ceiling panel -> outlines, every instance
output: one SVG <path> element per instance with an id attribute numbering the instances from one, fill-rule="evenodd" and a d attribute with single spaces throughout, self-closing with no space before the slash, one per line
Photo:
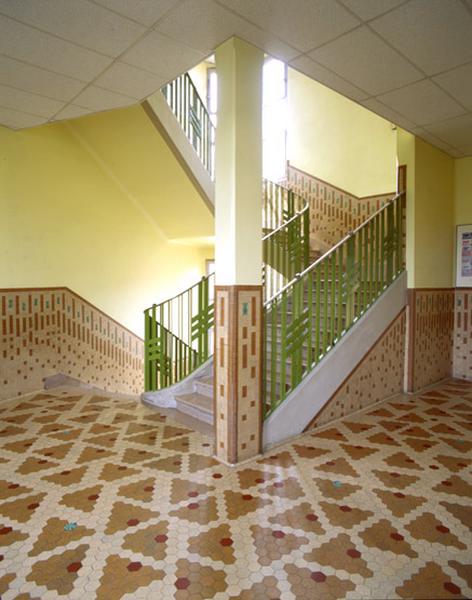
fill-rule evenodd
<path id="1" fill-rule="evenodd" d="M 470 152 L 472 137 L 469 124 L 472 111 L 472 0 L 83 0 L 0 0 L 0 104 L 3 108 L 0 121 L 13 127 L 27 127 L 51 120 L 70 118 L 96 111 L 109 109 L 140 101 L 211 54 L 218 45 L 234 35 L 285 61 L 294 68 L 400 126 L 412 130 L 423 127 L 424 136 L 451 153 Z"/>
<path id="2" fill-rule="evenodd" d="M 447 153 L 453 152 L 453 147 L 443 141 L 439 138 L 434 135 L 427 130 L 423 128 L 414 128 L 412 131 L 414 134 L 430 144 L 442 150 Z"/>
<path id="3" fill-rule="evenodd" d="M 200 62 L 205 58 L 204 54 L 194 49 L 184 45 L 156 31 L 152 31 L 136 44 L 121 57 L 121 61 L 133 65 L 146 69 L 154 73 L 159 75 L 164 79 L 174 78 L 175 74 L 188 70 L 188 65 L 194 66 Z"/>
<path id="4" fill-rule="evenodd" d="M 64 102 L 62 102 L 13 88 L 8 86 L 0 85 L 0 107 L 29 112 L 33 105 L 36 116 L 51 117 L 64 106 Z"/>
<path id="5" fill-rule="evenodd" d="M 368 97 L 368 94 L 311 59 L 307 56 L 302 56 L 290 62 L 290 66 L 308 76 L 350 98 L 356 100 L 361 100 Z"/>
<path id="6" fill-rule="evenodd" d="M 378 99 L 385 104 L 419 125 L 423 125 L 442 120 L 462 114 L 466 112 L 456 101 L 451 98 L 441 89 L 429 80 L 426 79 L 421 81 L 391 92 L 381 95 Z"/>
<path id="7" fill-rule="evenodd" d="M 79 47 L 73 44 L 15 21 L 7 17 L 0 15 L 0 53 L 52 71 L 87 81 L 93 78 L 111 63 L 112 59 L 84 48 Z"/>
<path id="8" fill-rule="evenodd" d="M 97 85 L 106 89 L 138 99 L 142 99 L 150 95 L 160 88 L 166 82 L 162 78 L 151 73 L 123 63 L 115 62 L 112 66 L 95 81 Z"/>
<path id="9" fill-rule="evenodd" d="M 95 0 L 95 2 L 109 9 L 119 13 L 144 25 L 151 26 L 169 10 L 177 4 L 181 0 Z"/>
<path id="10" fill-rule="evenodd" d="M 432 124 L 425 127 L 428 131 L 448 144 L 458 148 L 465 147 L 471 144 L 472 136 L 472 114 L 466 115 L 438 123 Z"/>
<path id="11" fill-rule="evenodd" d="M 155 29 L 168 36 L 202 52 L 206 56 L 212 53 L 215 48 L 234 34 L 278 57 L 288 61 L 298 55 L 299 51 L 275 37 L 222 7 L 209 0 L 185 0 L 159 23 Z"/>
<path id="12" fill-rule="evenodd" d="M 89 109 L 71 104 L 69 104 L 56 115 L 54 119 L 55 121 L 60 120 L 77 118 L 93 112 Z"/>
<path id="13" fill-rule="evenodd" d="M 85 85 L 83 82 L 27 64 L 5 56 L 0 56 L 0 83 L 23 90 L 43 95 L 54 99 L 67 101 L 74 97 Z"/>
<path id="14" fill-rule="evenodd" d="M 359 25 L 359 21 L 343 7 L 332 0 L 256 0 L 217 0 L 223 5 L 233 10 L 261 28 L 277 34 L 281 38 L 292 46 L 304 52 L 319 46 L 333 39 Z M 299 19 L 302 14 L 304 19 Z"/>
<path id="15" fill-rule="evenodd" d="M 397 125 L 405 129 L 410 130 L 416 126 L 416 124 L 391 108 L 387 106 L 375 98 L 371 98 L 360 103 L 365 107 L 379 115 Z"/>
<path id="16" fill-rule="evenodd" d="M 41 117 L 6 108 L 0 107 L 0 123 L 5 126 L 15 129 L 33 127 L 42 124 L 45 120 Z"/>
<path id="17" fill-rule="evenodd" d="M 57 0 L 22 0 L 18 2 L 12 2 L 8 0 L 0 0 L 0 13 L 80 45 L 111 56 L 117 56 L 146 31 L 144 27 L 87 0 L 75 0 L 71 1 Z"/>
<path id="18" fill-rule="evenodd" d="M 405 55 L 427 74 L 432 75 L 465 63 L 472 60 L 472 15 L 459 0 L 411 0 L 410 2 L 371 22 L 371 26 L 390 43 Z"/>
<path id="19" fill-rule="evenodd" d="M 95 86 L 91 85 L 78 95 L 74 100 L 74 104 L 91 110 L 98 111 L 114 108 L 127 106 L 135 103 L 137 101 L 130 97 Z"/>
<path id="20" fill-rule="evenodd" d="M 433 77 L 434 81 L 455 98 L 465 107 L 472 111 L 472 63 L 467 64 L 437 76 Z"/>
<path id="21" fill-rule="evenodd" d="M 310 53 L 311 57 L 367 92 L 373 96 L 412 82 L 422 78 L 422 74 L 366 27 L 362 27 L 346 34 L 340 38 Z"/>
<path id="22" fill-rule="evenodd" d="M 351 10 L 361 19 L 365 21 L 376 17 L 388 11 L 405 2 L 405 0 L 340 0 L 345 6 Z"/>

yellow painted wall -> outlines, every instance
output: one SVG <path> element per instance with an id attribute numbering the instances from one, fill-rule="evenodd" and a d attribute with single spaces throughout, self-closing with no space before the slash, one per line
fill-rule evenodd
<path id="1" fill-rule="evenodd" d="M 418 138 L 416 142 L 415 171 L 415 287 L 448 287 L 453 285 L 454 235 L 454 159 L 435 147 Z"/>
<path id="2" fill-rule="evenodd" d="M 108 173 L 123 186 L 169 239 L 212 236 L 214 232 L 214 218 L 169 148 L 154 126 L 141 106 L 137 105 L 123 109 L 95 114 L 68 122 L 71 131 L 104 166 Z"/>
<path id="3" fill-rule="evenodd" d="M 472 157 L 469 157 L 455 160 L 455 192 L 454 196 L 455 214 L 455 224 L 472 224 Z"/>
<path id="4" fill-rule="evenodd" d="M 449 287 L 453 285 L 455 229 L 454 224 L 454 163 L 454 159 L 438 149 L 409 133 L 399 129 L 397 134 L 398 144 L 398 163 L 407 165 L 407 246 L 406 259 L 408 274 L 408 286 L 418 288 L 432 288 Z"/>
<path id="5" fill-rule="evenodd" d="M 408 287 L 414 287 L 415 275 L 415 155 L 416 139 L 414 135 L 398 127 L 397 132 L 397 159 L 398 165 L 406 165 L 407 170 L 406 177 L 407 188 L 406 217 L 406 260 L 408 283 Z"/>
<path id="6" fill-rule="evenodd" d="M 77 122 L 72 125 L 58 124 L 20 131 L 0 129 L 0 287 L 67 286 L 137 333 L 142 334 L 142 310 L 154 302 L 163 300 L 194 283 L 204 273 L 205 259 L 213 254 L 212 250 L 193 245 L 187 240 L 184 245 L 170 241 L 163 235 L 160 220 L 160 210 L 168 203 L 172 209 L 175 221 L 201 222 L 197 230 L 212 233 L 212 219 L 194 218 L 191 199 L 179 195 L 185 187 L 160 200 L 152 190 L 147 197 L 135 174 L 127 173 L 126 185 L 115 176 L 121 165 L 120 151 L 138 168 L 143 155 L 136 155 L 134 146 L 100 148 L 97 139 L 97 150 L 82 143 L 77 136 L 77 132 L 85 135 L 89 127 Z M 153 155 L 155 177 L 148 182 L 156 185 L 178 172 L 161 152 Z M 113 129 L 113 115 L 121 110 L 87 118 L 98 131 Z M 187 232 L 187 225 L 172 224 L 166 215 L 165 228 L 177 237 Z M 121 118 L 116 118 L 115 127 L 122 126 Z M 196 195 L 204 210 L 209 214 L 200 198 Z M 108 152 L 107 162 L 100 158 Z M 200 215 L 198 207 L 194 205 L 196 215 Z M 183 210 L 178 209 L 182 200 Z"/>
<path id="7" fill-rule="evenodd" d="M 287 150 L 288 158 L 293 165 L 313 175 L 329 182 L 358 196 L 365 196 L 394 191 L 396 187 L 396 135 L 389 122 L 368 110 L 317 82 L 289 68 L 288 73 L 288 125 Z"/>

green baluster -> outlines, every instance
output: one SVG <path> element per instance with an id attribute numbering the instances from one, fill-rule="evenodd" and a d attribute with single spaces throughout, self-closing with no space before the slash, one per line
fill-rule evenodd
<path id="1" fill-rule="evenodd" d="M 323 330 L 323 343 L 322 354 L 325 355 L 328 345 L 328 302 L 329 280 L 329 262 L 326 258 L 323 262 L 324 262 L 324 291 L 323 320 L 322 324 Z"/>
<path id="2" fill-rule="evenodd" d="M 330 315 L 330 347 L 333 347 L 335 339 L 335 327 L 336 305 L 336 259 L 334 251 L 328 258 L 330 263 L 331 271 L 331 280 Z"/>
<path id="3" fill-rule="evenodd" d="M 152 390 L 150 379 L 149 351 L 150 339 L 150 320 L 149 311 L 145 309 L 144 314 L 144 328 L 145 334 L 144 357 L 144 388 L 146 392 Z"/>
<path id="4" fill-rule="evenodd" d="M 287 354 L 286 350 L 287 322 L 287 294 L 290 293 L 292 298 L 292 307 L 293 305 L 293 288 L 291 292 L 283 292 L 280 305 L 281 311 L 281 319 L 280 338 L 281 350 L 280 357 L 281 355 L 280 366 L 280 390 L 277 405 L 284 400 L 286 395 L 286 364 Z"/>
<path id="5" fill-rule="evenodd" d="M 344 245 L 341 245 L 338 249 L 338 268 L 336 292 L 338 307 L 337 327 L 336 336 L 337 340 L 341 337 L 343 330 L 343 308 L 342 279 L 343 267 L 344 267 L 343 260 L 343 255 Z"/>
<path id="6" fill-rule="evenodd" d="M 362 229 L 363 235 L 363 259 L 362 263 L 363 269 L 363 283 L 362 281 L 363 289 L 363 312 L 367 311 L 368 303 L 368 260 L 369 256 L 368 239 L 368 228 L 364 226 Z"/>
<path id="7" fill-rule="evenodd" d="M 320 343 L 321 339 L 320 332 L 321 300 L 321 269 L 322 267 L 319 263 L 315 268 L 316 287 L 315 290 L 316 297 L 315 304 L 315 362 L 316 364 L 319 360 L 321 353 Z"/>

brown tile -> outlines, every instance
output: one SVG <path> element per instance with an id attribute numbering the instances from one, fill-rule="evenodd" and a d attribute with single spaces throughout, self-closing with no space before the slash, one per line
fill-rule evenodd
<path id="1" fill-rule="evenodd" d="M 33 566 L 30 573 L 26 579 L 39 585 L 44 586 L 49 590 L 54 590 L 61 595 L 68 595 L 73 589 L 75 580 L 78 576 L 87 552 L 90 546 L 82 544 L 73 549 L 62 552 L 64 553 L 54 555 L 45 560 L 37 561 Z"/>
<path id="2" fill-rule="evenodd" d="M 79 540 L 85 537 L 93 535 L 95 531 L 87 528 L 79 524 L 74 528 L 66 526 L 71 524 L 67 521 L 54 517 L 48 520 L 36 541 L 32 549 L 28 554 L 30 556 L 37 556 L 43 552 L 47 551 L 51 551 L 62 546 L 65 546 L 71 542 Z"/>
<path id="3" fill-rule="evenodd" d="M 347 534 L 339 534 L 334 538 L 305 554 L 303 558 L 309 562 L 313 562 L 323 566 L 330 566 L 337 570 L 344 570 L 351 574 L 358 574 L 365 578 L 372 578 L 373 572 L 367 567 L 367 563 L 362 557 L 362 551 L 359 550 Z"/>
<path id="4" fill-rule="evenodd" d="M 418 554 L 404 538 L 392 524 L 388 519 L 381 519 L 360 533 L 359 536 L 367 547 L 379 549 L 383 551 L 388 551 L 398 555 L 404 555 L 410 558 L 416 558 Z"/>
<path id="5" fill-rule="evenodd" d="M 123 549 L 131 550 L 132 552 L 146 556 L 151 557 L 155 560 L 161 560 L 165 559 L 166 555 L 169 527 L 169 521 L 161 521 L 157 523 L 147 526 L 125 536 L 122 545 Z"/>
<path id="6" fill-rule="evenodd" d="M 463 598 L 460 587 L 447 576 L 439 565 L 431 561 L 426 563 L 420 570 L 401 586 L 396 587 L 396 593 L 402 598 L 414 598 L 420 600 L 430 600 L 433 598 L 447 599 L 448 598 Z"/>
<path id="7" fill-rule="evenodd" d="M 21 523 L 25 523 L 31 519 L 33 515 L 44 499 L 46 495 L 45 493 L 40 493 L 23 498 L 0 504 L 0 514 Z"/>
<path id="8" fill-rule="evenodd" d="M 147 587 L 153 582 L 162 580 L 165 575 L 164 571 L 143 565 L 141 562 L 132 560 L 115 555 L 108 556 L 96 595 L 97 600 L 117 600 L 126 594 L 132 594 L 142 587 Z"/>
<path id="9" fill-rule="evenodd" d="M 159 512 L 154 511 L 127 503 L 116 501 L 113 506 L 105 531 L 106 534 L 110 535 L 118 531 L 125 530 L 129 528 L 133 528 L 152 519 L 160 516 Z"/>

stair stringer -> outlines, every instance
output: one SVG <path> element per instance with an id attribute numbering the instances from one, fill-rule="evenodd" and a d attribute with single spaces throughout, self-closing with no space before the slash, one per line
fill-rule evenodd
<path id="1" fill-rule="evenodd" d="M 341 383 L 345 380 L 367 353 L 406 304 L 407 275 L 405 270 L 383 293 L 373 305 L 339 341 L 336 345 L 289 395 L 285 400 L 264 422 L 263 435 L 263 446 L 267 448 L 300 434 L 335 393 Z"/>
<path id="2" fill-rule="evenodd" d="M 142 103 L 143 108 L 146 113 L 154 125 L 158 130 L 174 154 L 205 203 L 212 212 L 214 212 L 215 198 L 215 185 L 211 178 L 209 173 L 202 163 L 161 91 L 158 91 Z"/>

